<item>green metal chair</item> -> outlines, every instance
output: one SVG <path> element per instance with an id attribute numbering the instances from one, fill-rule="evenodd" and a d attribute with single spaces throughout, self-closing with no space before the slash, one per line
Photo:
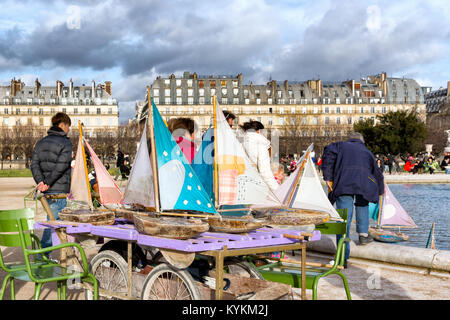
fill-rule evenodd
<path id="1" fill-rule="evenodd" d="M 344 274 L 340 271 L 339 267 L 343 267 L 345 258 L 345 243 L 350 241 L 346 236 L 347 225 L 348 221 L 347 216 L 347 209 L 339 209 L 338 212 L 344 222 L 329 222 L 316 226 L 316 230 L 318 230 L 323 234 L 337 234 L 342 236 L 338 243 L 333 266 L 331 267 L 318 267 L 306 266 L 306 289 L 313 289 L 313 300 L 317 300 L 317 289 L 319 280 L 324 277 L 334 274 L 338 275 L 342 278 L 348 300 L 351 300 L 351 296 L 347 280 Z M 302 275 L 300 266 L 293 265 L 278 261 L 277 262 L 264 265 L 256 268 L 265 280 L 288 284 L 289 284 L 296 288 L 301 288 L 301 275 Z M 251 259 L 248 262 L 254 265 Z"/>
<path id="2" fill-rule="evenodd" d="M 33 233 L 34 215 L 34 211 L 30 208 L 15 210 L 0 210 L 0 246 L 9 247 L 21 247 L 24 257 L 24 262 L 5 264 L 1 250 L 0 251 L 0 266 L 4 271 L 8 273 L 3 281 L 0 293 L 0 300 L 2 300 L 8 282 L 10 282 L 11 294 L 11 298 L 15 300 L 15 288 L 14 283 L 15 279 L 35 283 L 34 299 L 38 301 L 43 284 L 53 282 L 57 282 L 57 295 L 58 299 L 66 299 L 67 280 L 72 279 L 78 279 L 83 282 L 87 282 L 92 284 L 94 288 L 94 299 L 98 299 L 98 283 L 96 279 L 92 274 L 88 272 L 88 265 L 84 251 L 80 245 L 75 243 L 66 243 L 46 248 L 41 248 L 39 238 Z M 84 271 L 80 272 L 64 267 L 57 263 L 48 259 L 44 253 L 58 250 L 68 247 L 77 248 L 81 256 Z M 41 255 L 41 259 L 36 259 L 36 255 Z"/>

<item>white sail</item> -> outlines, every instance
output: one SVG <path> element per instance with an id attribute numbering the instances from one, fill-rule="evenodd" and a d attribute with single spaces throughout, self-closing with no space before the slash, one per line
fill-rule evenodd
<path id="1" fill-rule="evenodd" d="M 282 203 L 289 206 L 288 200 L 290 195 L 294 190 L 297 186 L 298 182 L 298 175 L 301 175 L 302 164 L 304 161 L 307 154 L 310 158 L 310 153 L 313 149 L 314 144 L 312 143 L 306 150 L 303 155 L 299 160 L 295 171 L 275 190 L 275 194 Z M 292 198 L 290 202 L 292 204 Z"/>
<path id="2" fill-rule="evenodd" d="M 148 207 L 155 207 L 155 200 L 153 180 L 153 173 L 150 160 L 147 142 L 147 122 L 146 120 L 143 133 L 140 140 L 139 146 L 126 188 L 122 202 L 125 204 L 139 204 Z"/>
<path id="3" fill-rule="evenodd" d="M 281 204 L 277 197 L 271 192 L 269 188 L 258 172 L 255 165 L 249 159 L 242 145 L 237 139 L 235 134 L 229 126 L 218 103 L 216 101 L 216 121 L 217 149 L 215 155 L 218 166 L 219 192 L 218 200 L 220 205 L 251 205 L 280 206 Z"/>
<path id="4" fill-rule="evenodd" d="M 305 165 L 296 194 L 291 206 L 293 208 L 315 210 L 326 212 L 333 218 L 337 219 L 341 219 L 335 208 L 331 204 L 321 184 L 319 177 L 312 161 L 311 157 L 308 157 L 306 161 Z"/>
<path id="5" fill-rule="evenodd" d="M 89 208 L 93 209 L 92 199 L 91 199 L 89 183 L 87 179 L 87 175 L 85 165 L 85 159 L 82 142 L 82 137 L 80 136 L 78 143 L 77 151 L 75 161 L 75 166 L 72 175 L 71 180 L 70 195 L 69 199 L 89 205 Z"/>

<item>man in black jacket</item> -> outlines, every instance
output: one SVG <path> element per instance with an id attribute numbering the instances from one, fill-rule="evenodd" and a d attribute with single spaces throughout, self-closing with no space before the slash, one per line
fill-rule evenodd
<path id="1" fill-rule="evenodd" d="M 47 195 L 52 194 L 66 194 L 70 193 L 72 149 L 72 144 L 67 135 L 70 129 L 71 121 L 69 116 L 64 113 L 57 113 L 52 118 L 52 127 L 47 131 L 48 135 L 36 143 L 33 151 L 32 158 L 31 169 L 33 177 L 37 185 L 37 189 Z M 56 219 L 60 219 L 58 214 L 66 205 L 66 198 L 61 199 L 48 199 L 49 205 Z M 50 229 L 45 229 L 41 242 L 43 248 L 48 247 L 52 245 Z"/>

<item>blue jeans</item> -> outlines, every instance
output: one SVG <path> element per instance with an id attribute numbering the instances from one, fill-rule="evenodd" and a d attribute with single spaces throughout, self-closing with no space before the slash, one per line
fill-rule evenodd
<path id="1" fill-rule="evenodd" d="M 60 220 L 58 214 L 62 209 L 66 207 L 67 201 L 66 199 L 47 199 L 47 200 L 52 211 L 54 215 L 57 220 Z M 43 234 L 41 241 L 41 244 L 42 248 L 46 248 L 52 246 L 51 232 L 51 228 L 45 228 Z M 48 222 L 49 218 L 47 215 L 47 220 Z"/>
<path id="2" fill-rule="evenodd" d="M 369 223 L 369 213 L 368 202 L 362 196 L 358 195 L 343 195 L 338 197 L 336 201 L 336 205 L 337 209 L 348 209 L 348 218 L 347 233 L 347 237 L 350 238 L 350 228 L 352 220 L 353 214 L 353 209 L 355 205 L 356 209 L 356 231 L 359 233 L 368 233 Z M 345 260 L 349 259 L 350 253 L 350 243 L 345 243 Z M 339 242 L 341 235 L 336 235 L 337 242 Z"/>

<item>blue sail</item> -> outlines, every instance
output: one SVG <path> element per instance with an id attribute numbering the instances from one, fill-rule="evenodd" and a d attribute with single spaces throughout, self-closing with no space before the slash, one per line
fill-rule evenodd
<path id="1" fill-rule="evenodd" d="M 214 160 L 214 129 L 210 126 L 203 136 L 201 145 L 194 158 L 191 165 L 205 189 L 205 191 L 208 195 L 212 203 L 214 203 L 213 184 Z"/>
<path id="2" fill-rule="evenodd" d="M 217 212 L 202 184 L 169 131 L 152 99 L 153 120 L 155 137 L 159 184 L 161 210 L 188 210 L 205 212 L 217 214 Z"/>
<path id="3" fill-rule="evenodd" d="M 375 203 L 371 203 L 370 201 L 369 206 L 369 218 L 375 220 L 373 221 L 377 221 L 378 220 L 379 208 L 379 202 Z"/>

